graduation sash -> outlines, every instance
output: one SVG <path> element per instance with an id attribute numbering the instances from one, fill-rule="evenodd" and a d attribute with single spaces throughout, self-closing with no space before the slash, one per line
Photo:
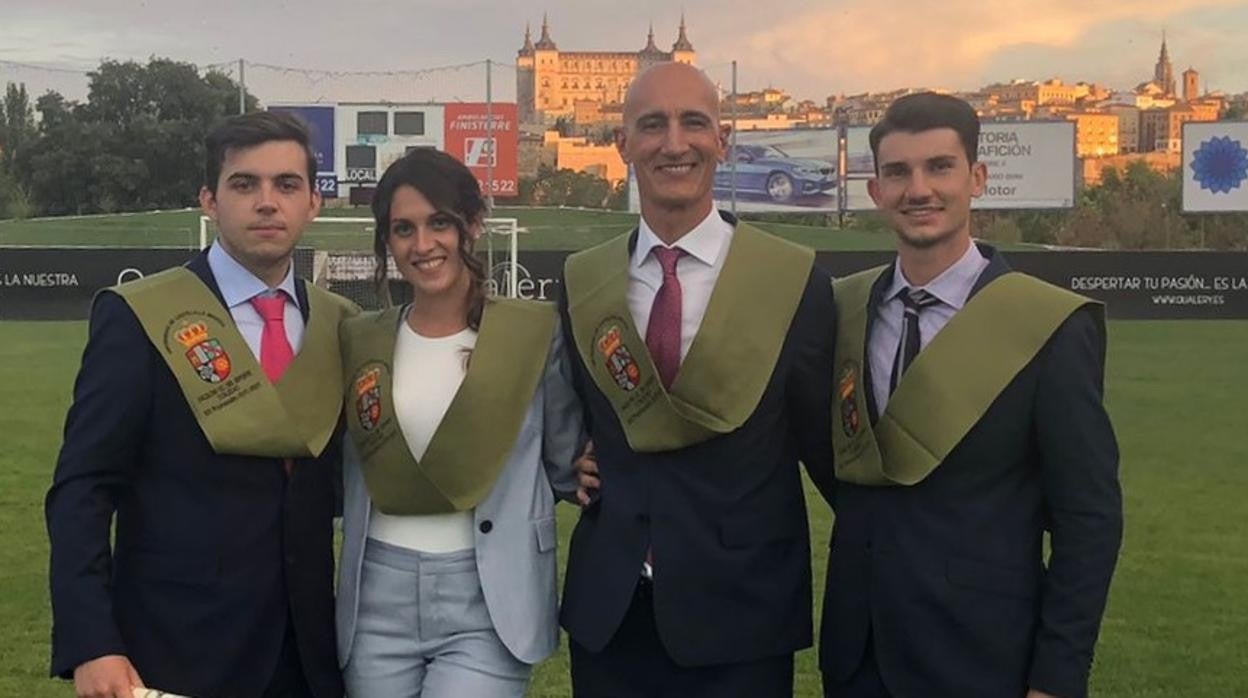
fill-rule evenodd
<path id="1" fill-rule="evenodd" d="M 406 315 L 404 307 L 362 314 L 343 323 L 341 337 L 346 379 L 346 409 L 348 430 L 359 452 L 364 478 L 374 505 L 386 515 L 421 515 L 469 510 L 477 505 L 488 495 L 503 470 L 544 372 L 558 318 L 552 303 L 495 298 L 487 300 L 465 377 L 420 460 L 415 459 L 395 417 L 393 371 L 396 334 Z"/>
<path id="2" fill-rule="evenodd" d="M 342 398 L 341 367 L 337 338 L 338 322 L 356 311 L 351 302 L 307 283 L 308 320 L 299 352 L 276 385 L 271 383 L 225 307 L 199 277 L 182 266 L 108 289 L 123 298 L 134 312 L 148 337 L 175 377 L 199 426 L 215 452 L 221 454 L 289 458 L 318 457 L 336 429 Z"/>
<path id="3" fill-rule="evenodd" d="M 690 446 L 739 428 L 755 410 L 767 386 L 807 282 L 815 254 L 811 250 L 780 239 L 742 222 L 738 224 L 698 332 L 669 391 L 664 389 L 645 344 L 632 319 L 627 303 L 630 234 L 568 257 L 565 268 L 568 309 L 577 350 L 597 387 L 611 404 L 634 452 L 661 452 Z"/>
<path id="4" fill-rule="evenodd" d="M 1069 316 L 1081 308 L 1091 307 L 1103 329 L 1103 305 L 1021 273 L 1009 272 L 991 281 L 966 303 L 915 358 L 873 426 L 868 417 L 864 371 L 871 288 L 887 267 L 874 268 L 834 282 L 839 325 L 835 356 L 836 382 L 833 433 L 836 475 L 840 480 L 867 486 L 914 485 L 934 471 L 988 410 L 997 397 L 1028 364 Z M 888 376 L 873 376 L 873 380 L 888 380 Z"/>

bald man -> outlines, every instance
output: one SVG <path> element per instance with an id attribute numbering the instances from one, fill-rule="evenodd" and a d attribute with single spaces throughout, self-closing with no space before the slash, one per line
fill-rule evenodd
<path id="1" fill-rule="evenodd" d="M 583 483 L 596 486 L 572 536 L 561 619 L 571 638 L 572 681 L 575 696 L 767 697 L 792 695 L 793 653 L 812 644 L 811 577 L 807 521 L 798 462 L 803 461 L 821 487 L 830 480 L 832 446 L 829 432 L 835 312 L 829 277 L 812 266 L 813 252 L 774 237 L 713 208 L 712 185 L 716 166 L 724 157 L 729 129 L 720 124 L 716 90 L 702 72 L 688 65 L 666 64 L 645 71 L 630 87 L 615 144 L 634 170 L 640 191 L 641 219 L 633 232 L 568 258 L 560 304 L 577 388 L 593 436 L 596 464 L 588 464 Z"/>

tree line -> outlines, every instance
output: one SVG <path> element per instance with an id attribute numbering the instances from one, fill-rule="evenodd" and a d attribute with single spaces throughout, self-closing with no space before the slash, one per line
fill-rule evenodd
<path id="1" fill-rule="evenodd" d="M 90 74 L 86 102 L 69 101 L 53 90 L 32 100 L 24 85 L 7 84 L 0 121 L 0 218 L 136 211 L 193 206 L 202 177 L 204 137 L 211 125 L 226 115 L 238 111 L 238 85 L 226 75 L 214 72 L 200 74 L 195 65 L 154 57 L 145 64 L 106 60 Z M 246 108 L 257 109 L 257 99 L 246 95 Z"/>

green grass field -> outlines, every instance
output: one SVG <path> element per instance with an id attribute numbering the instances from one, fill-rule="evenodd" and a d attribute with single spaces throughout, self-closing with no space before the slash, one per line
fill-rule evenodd
<path id="1" fill-rule="evenodd" d="M 1120 439 L 1127 531 L 1092 678 L 1092 695 L 1128 698 L 1219 698 L 1248 695 L 1248 509 L 1240 504 L 1248 485 L 1248 438 L 1241 423 L 1246 406 L 1248 322 L 1112 322 L 1106 398 Z M 46 574 L 48 551 L 41 504 L 51 476 L 85 333 L 85 322 L 0 322 L 0 573 L 3 585 L 0 597 L 0 696 L 45 697 L 73 695 L 69 686 L 46 678 L 50 624 Z M 198 210 L 105 217 L 0 222 L 0 245 L 198 246 Z M 570 210 L 499 209 L 494 215 L 516 217 L 529 232 L 521 237 L 521 249 L 579 249 L 631 228 L 636 215 Z M 764 227 L 795 241 L 822 249 L 863 250 L 891 248 L 892 237 L 864 226 L 844 230 L 766 223 Z M 810 488 L 808 492 L 817 601 L 820 597 L 831 514 Z M 308 232 L 306 243 L 324 249 L 365 249 L 370 235 L 361 225 L 317 226 Z M 537 668 L 530 696 L 570 696 L 566 649 Z M 796 696 L 820 696 L 814 651 L 798 654 Z M 560 506 L 561 558 L 577 515 L 575 508 Z M 361 210 L 327 210 L 324 215 L 367 215 Z"/>
<path id="2" fill-rule="evenodd" d="M 71 246 L 198 247 L 200 212 L 195 210 L 100 216 L 0 221 L 0 245 Z M 525 232 L 519 236 L 520 250 L 577 250 L 597 244 L 632 228 L 638 219 L 634 213 L 564 209 L 498 208 L 492 216 L 516 218 Z M 778 235 L 816 249 L 857 250 L 885 250 L 893 248 L 893 236 L 869 226 L 860 225 L 843 229 L 764 222 L 760 226 Z M 366 250 L 371 248 L 371 224 L 321 222 L 308 227 L 303 240 L 304 245 L 327 250 Z M 324 209 L 321 217 L 370 217 L 367 209 Z M 1007 245 L 1003 249 L 1028 249 L 1026 245 Z M 507 244 L 502 237 L 495 237 L 495 245 Z"/>
<path id="3" fill-rule="evenodd" d="M 1241 504 L 1248 487 L 1248 443 L 1242 423 L 1248 374 L 1242 348 L 1248 345 L 1248 322 L 1112 322 L 1107 399 L 1120 438 L 1127 528 L 1092 680 L 1093 695 L 1127 698 L 1225 698 L 1248 695 L 1248 508 Z M 51 476 L 78 359 L 85 336 L 85 322 L 31 323 L 0 322 L 0 503 L 0 625 L 5 631 L 0 647 L 0 696 L 59 697 L 73 695 L 67 685 L 45 678 L 49 647 L 49 614 L 46 577 L 47 547 L 41 503 Z M 553 697 L 569 696 L 566 651 L 537 668 L 530 696 Z M 810 499 L 817 599 L 831 515 L 812 493 Z M 813 650 L 798 654 L 797 696 L 818 696 L 819 681 Z M 576 518 L 574 508 L 560 506 L 560 535 L 564 545 Z"/>

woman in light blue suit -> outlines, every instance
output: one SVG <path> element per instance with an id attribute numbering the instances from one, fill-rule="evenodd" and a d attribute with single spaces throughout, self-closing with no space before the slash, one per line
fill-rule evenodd
<path id="1" fill-rule="evenodd" d="M 580 408 L 572 389 L 554 309 L 545 303 L 486 298 L 484 265 L 471 253 L 486 211 L 476 179 L 467 168 L 443 152 L 414 150 L 386 169 L 373 200 L 378 288 L 385 288 L 389 260 L 411 287 L 413 301 L 408 305 L 358 316 L 342 326 L 349 438 L 344 465 L 344 535 L 337 603 L 339 657 L 349 695 L 363 697 L 523 697 L 532 665 L 550 654 L 558 645 L 554 492 L 571 500 L 576 495 L 573 462 L 584 440 Z"/>

